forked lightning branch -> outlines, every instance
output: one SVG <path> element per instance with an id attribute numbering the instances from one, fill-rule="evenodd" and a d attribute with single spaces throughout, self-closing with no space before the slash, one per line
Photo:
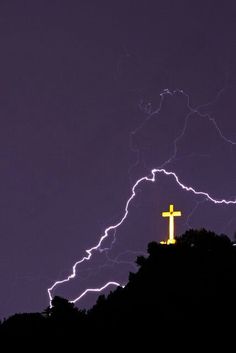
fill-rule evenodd
<path id="1" fill-rule="evenodd" d="M 216 199 L 212 197 L 208 192 L 202 191 L 197 190 L 191 186 L 187 186 L 181 182 L 178 176 L 173 172 L 162 168 L 160 169 L 152 169 L 150 176 L 145 176 L 137 180 L 135 184 L 133 185 L 131 195 L 126 203 L 124 213 L 122 217 L 119 222 L 106 228 L 103 235 L 100 238 L 97 244 L 91 248 L 86 250 L 86 256 L 79 260 L 73 265 L 72 269 L 72 273 L 64 279 L 57 281 L 47 290 L 49 295 L 50 305 L 53 298 L 53 292 L 57 286 L 65 284 L 71 280 L 76 277 L 78 265 L 82 263 L 91 259 L 93 253 L 101 249 L 101 246 L 104 240 L 109 237 L 111 231 L 119 228 L 121 224 L 123 224 L 128 216 L 129 210 L 130 205 L 136 195 L 137 188 L 144 182 L 156 182 L 156 175 L 163 174 L 168 177 L 172 177 L 181 189 L 187 192 L 193 193 L 195 195 L 200 195 L 204 197 L 211 202 L 215 204 L 233 205 L 236 204 L 236 199 L 232 200 L 222 199 Z M 174 216 L 181 216 L 180 210 L 175 213 L 171 204 L 169 212 L 164 212 L 163 217 L 168 216 L 170 220 L 169 238 L 167 241 L 168 244 L 172 244 L 175 242 L 174 235 Z M 76 298 L 69 301 L 73 302 L 73 303 L 77 302 L 89 292 L 101 292 L 106 288 L 110 286 L 125 286 L 119 283 L 111 281 L 112 282 L 108 282 L 99 288 L 88 288 Z"/>

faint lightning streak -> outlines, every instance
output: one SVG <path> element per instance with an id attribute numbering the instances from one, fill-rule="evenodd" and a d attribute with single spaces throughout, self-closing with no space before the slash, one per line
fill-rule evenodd
<path id="1" fill-rule="evenodd" d="M 132 266 L 135 270 L 137 269 L 137 265 L 132 261 L 126 260 L 120 260 L 118 259 L 127 254 L 131 254 L 137 256 L 143 255 L 144 257 L 146 254 L 146 253 L 142 251 L 139 251 L 127 250 L 119 254 L 114 258 L 112 258 L 108 255 L 108 251 L 111 249 L 107 249 L 109 250 L 105 252 L 107 260 L 112 264 L 110 265 L 106 264 L 100 267 L 108 267 L 112 266 L 112 267 L 117 264 L 119 265 L 124 264 L 126 264 Z"/>
<path id="2" fill-rule="evenodd" d="M 209 116 L 211 115 L 207 114 L 205 115 L 207 115 L 209 119 L 215 127 L 222 139 L 226 142 L 231 144 L 232 145 L 236 145 L 236 142 L 224 136 L 222 132 L 217 124 L 216 120 L 214 120 L 216 119 Z M 199 115 L 201 115 L 200 113 Z"/>
<path id="3" fill-rule="evenodd" d="M 162 91 L 159 95 L 160 95 L 160 102 L 158 107 L 153 111 L 152 110 L 152 106 L 150 102 L 148 104 L 144 104 L 142 100 L 139 105 L 140 110 L 144 112 L 147 116 L 137 127 L 130 132 L 129 141 L 130 150 L 134 153 L 136 154 L 136 158 L 134 162 L 130 167 L 128 171 L 129 179 L 131 185 L 131 174 L 133 169 L 138 166 L 141 160 L 140 150 L 139 148 L 134 146 L 134 142 L 133 139 L 136 134 L 142 129 L 155 114 L 159 114 L 162 108 L 164 101 L 165 97 L 168 95 L 172 96 L 173 95 L 171 91 L 167 88 Z"/>
<path id="4" fill-rule="evenodd" d="M 78 301 L 89 292 L 100 292 L 107 288 L 109 286 L 113 285 L 117 287 L 119 286 L 124 288 L 125 287 L 116 282 L 111 282 L 113 281 L 106 283 L 103 287 L 99 288 L 86 289 L 82 294 L 75 299 L 70 301 L 72 303 L 76 303 Z"/>
<path id="5" fill-rule="evenodd" d="M 200 205 L 201 204 L 207 201 L 207 199 L 205 199 L 201 201 L 197 201 L 195 206 L 189 214 L 187 218 L 185 223 L 186 227 L 190 228 L 190 220 L 193 215 L 196 211 Z"/>
<path id="6" fill-rule="evenodd" d="M 150 177 L 145 176 L 137 180 L 133 186 L 131 195 L 127 202 L 125 207 L 125 211 L 124 215 L 119 222 L 106 228 L 104 233 L 101 237 L 97 245 L 87 250 L 86 249 L 87 256 L 85 256 L 80 260 L 76 262 L 73 266 L 72 274 L 67 277 L 65 280 L 56 281 L 48 290 L 47 289 L 50 301 L 50 305 L 51 307 L 52 295 L 52 290 L 57 286 L 64 283 L 68 282 L 76 276 L 76 269 L 77 265 L 81 264 L 82 262 L 90 260 L 92 255 L 93 251 L 99 250 L 102 243 L 109 235 L 109 231 L 116 229 L 124 222 L 128 215 L 129 205 L 136 195 L 136 189 L 139 185 L 141 183 L 145 181 L 156 182 L 156 174 L 159 173 L 163 174 L 167 176 L 173 176 L 178 185 L 184 190 L 192 193 L 196 195 L 201 195 L 206 197 L 207 199 L 216 204 L 225 204 L 227 205 L 232 204 L 236 204 L 236 200 L 215 199 L 205 192 L 196 190 L 192 187 L 187 186 L 182 183 L 179 178 L 174 172 L 168 171 L 162 168 L 163 169 L 152 169 Z M 81 298 L 88 292 L 87 288 L 76 300 L 77 301 Z M 99 291 L 99 289 L 95 289 L 94 291 Z M 93 291 L 92 289 L 89 291 Z"/>
<path id="7" fill-rule="evenodd" d="M 215 118 L 212 117 L 210 113 L 201 113 L 200 109 L 202 109 L 212 104 L 216 101 L 217 101 L 220 95 L 224 92 L 224 88 L 218 92 L 218 93 L 214 101 L 204 104 L 200 105 L 196 107 L 192 107 L 190 103 L 190 96 L 182 90 L 178 89 L 174 91 L 173 90 L 173 94 L 178 93 L 186 97 L 187 99 L 187 106 L 189 110 L 189 112 L 185 118 L 185 120 L 183 128 L 179 136 L 178 135 L 174 141 L 174 151 L 172 156 L 167 160 L 163 163 L 161 167 L 164 167 L 172 162 L 176 159 L 177 152 L 178 150 L 177 146 L 180 141 L 184 137 L 190 117 L 194 114 L 198 114 L 199 116 L 203 118 L 207 118 L 209 121 L 214 127 L 217 132 L 221 138 L 223 140 L 227 143 L 231 144 L 232 145 L 236 145 L 236 141 L 234 141 L 228 138 L 223 134 L 216 121 Z M 159 111 L 156 112 L 159 113 Z M 155 113 L 154 111 L 153 114 Z"/>

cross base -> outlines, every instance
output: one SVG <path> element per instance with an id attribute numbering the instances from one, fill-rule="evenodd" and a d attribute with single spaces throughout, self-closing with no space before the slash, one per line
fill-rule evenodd
<path id="1" fill-rule="evenodd" d="M 167 244 L 168 245 L 177 243 L 176 242 L 176 240 L 174 239 L 169 239 L 166 241 L 161 241 L 160 244 Z"/>
<path id="2" fill-rule="evenodd" d="M 170 244 L 175 244 L 176 242 L 176 240 L 174 239 L 168 239 L 167 242 L 168 246 Z"/>

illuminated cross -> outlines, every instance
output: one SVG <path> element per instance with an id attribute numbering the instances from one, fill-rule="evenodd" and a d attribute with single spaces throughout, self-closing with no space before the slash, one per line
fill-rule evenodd
<path id="1" fill-rule="evenodd" d="M 174 217 L 179 216 L 181 216 L 181 211 L 174 211 L 174 205 L 171 204 L 169 207 L 169 212 L 162 212 L 162 217 L 169 217 L 169 237 L 167 241 L 168 242 L 161 242 L 162 244 L 164 243 L 171 244 L 175 244 L 176 242 L 176 241 L 174 237 Z"/>

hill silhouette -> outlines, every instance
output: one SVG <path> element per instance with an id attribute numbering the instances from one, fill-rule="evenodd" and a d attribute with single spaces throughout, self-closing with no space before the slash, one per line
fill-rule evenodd
<path id="1" fill-rule="evenodd" d="M 175 245 L 163 245 L 153 242 L 148 244 L 148 257 L 139 256 L 136 261 L 139 266 L 137 273 L 130 273 L 127 285 L 123 288 L 119 287 L 107 296 L 101 295 L 94 306 L 86 312 L 78 309 L 64 298 L 54 297 L 51 308 L 47 308 L 43 313 L 15 314 L 0 324 L 0 335 L 13 335 L 43 337 L 59 336 L 63 338 L 73 335 L 82 339 L 88 337 L 92 338 L 118 335 L 119 338 L 131 335 L 131 331 L 136 334 L 136 339 L 146 331 L 155 339 L 157 334 L 171 336 L 175 333 L 182 334 L 188 332 L 207 332 L 211 329 L 224 330 L 232 325 L 235 319 L 236 310 L 234 306 L 234 300 L 236 293 L 236 247 L 226 235 L 218 235 L 204 229 L 200 230 L 190 230 L 178 238 Z"/>

